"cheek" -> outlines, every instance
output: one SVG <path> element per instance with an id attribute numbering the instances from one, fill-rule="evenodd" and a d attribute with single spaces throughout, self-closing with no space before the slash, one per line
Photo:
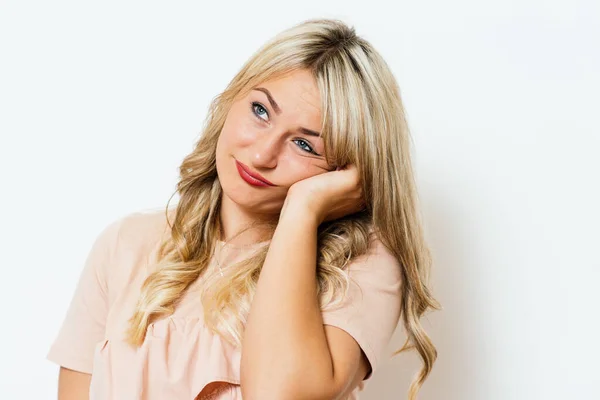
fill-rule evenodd
<path id="1" fill-rule="evenodd" d="M 232 151 L 236 148 L 245 147 L 251 145 L 256 139 L 256 129 L 251 122 L 241 118 L 236 120 L 227 120 L 221 132 L 219 143 L 222 148 L 226 151 L 230 150 Z"/>
<path id="2" fill-rule="evenodd" d="M 315 164 L 315 160 L 307 157 L 302 157 L 295 154 L 286 153 L 280 160 L 279 166 L 282 171 L 285 171 L 285 175 L 289 178 L 289 185 L 301 180 L 306 179 L 324 172 L 326 172 Z"/>

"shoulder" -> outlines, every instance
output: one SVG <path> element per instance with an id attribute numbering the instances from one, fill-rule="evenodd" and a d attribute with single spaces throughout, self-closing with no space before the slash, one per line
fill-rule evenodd
<path id="1" fill-rule="evenodd" d="M 108 250 L 109 260 L 104 267 L 119 275 L 126 272 L 126 276 L 138 272 L 139 268 L 151 260 L 163 239 L 170 231 L 166 213 L 164 209 L 158 210 L 152 209 L 127 213 L 109 222 L 96 240 L 98 246 Z M 168 220 L 172 223 L 173 214 L 170 210 Z M 107 270 L 106 275 L 112 275 Z M 128 271 L 115 272 L 122 270 Z"/>
<path id="2" fill-rule="evenodd" d="M 369 279 L 385 279 L 386 281 L 396 283 L 400 281 L 402 274 L 402 270 L 400 261 L 394 253 L 381 239 L 375 232 L 371 231 L 370 234 L 368 247 L 366 252 L 350 260 L 348 267 L 349 275 L 364 275 Z"/>
<path id="3" fill-rule="evenodd" d="M 164 236 L 170 233 L 164 208 L 160 210 L 144 210 L 127 213 L 108 222 L 96 239 L 87 262 L 94 270 L 98 281 L 108 292 L 110 305 L 115 300 L 115 296 L 128 288 L 138 280 L 144 277 L 147 273 L 147 266 L 154 262 L 156 258 L 156 253 Z M 172 221 L 172 217 L 169 213 L 169 221 Z"/>
<path id="4" fill-rule="evenodd" d="M 125 243 L 128 245 L 133 245 L 135 244 L 144 246 L 155 244 L 168 230 L 169 226 L 169 222 L 172 223 L 173 215 L 173 210 L 169 211 L 168 222 L 165 209 L 149 209 L 132 212 L 124 215 L 111 223 L 117 226 L 119 243 Z"/>
<path id="5" fill-rule="evenodd" d="M 371 234 L 367 251 L 350 259 L 345 269 L 349 285 L 343 301 L 339 302 L 344 306 L 352 305 L 353 311 L 373 312 L 366 310 L 383 309 L 394 312 L 399 311 L 399 303 L 402 296 L 402 287 L 403 273 L 401 263 L 394 254 L 377 235 Z M 335 302 L 330 305 L 335 309 Z"/>

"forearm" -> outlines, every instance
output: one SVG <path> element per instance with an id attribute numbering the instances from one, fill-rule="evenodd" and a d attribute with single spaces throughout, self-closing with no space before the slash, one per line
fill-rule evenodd
<path id="1" fill-rule="evenodd" d="M 270 244 L 270 248 L 263 266 L 252 303 L 244 333 L 241 363 L 243 390 L 251 400 L 253 394 L 265 399 L 267 395 L 275 395 L 282 399 L 289 398 L 316 398 L 316 392 L 328 379 L 333 381 L 333 369 L 317 295 L 316 260 L 318 220 L 305 212 L 283 213 Z"/>

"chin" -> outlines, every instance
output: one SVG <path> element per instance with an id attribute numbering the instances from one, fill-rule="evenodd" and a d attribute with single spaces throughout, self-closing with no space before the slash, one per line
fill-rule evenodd
<path id="1" fill-rule="evenodd" d="M 272 196 L 266 196 L 262 193 L 257 193 L 257 191 L 246 183 L 242 181 L 241 184 L 234 184 L 230 186 L 226 184 L 222 185 L 223 195 L 227 197 L 231 202 L 236 204 L 240 208 L 249 213 L 256 214 L 265 214 L 274 215 L 279 214 L 283 205 L 283 200 L 280 201 Z M 238 179 L 242 179 L 238 175 Z"/>

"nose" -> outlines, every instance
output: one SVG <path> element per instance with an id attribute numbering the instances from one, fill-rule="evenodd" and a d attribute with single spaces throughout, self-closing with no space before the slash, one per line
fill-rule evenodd
<path id="1" fill-rule="evenodd" d="M 276 167 L 281 144 L 281 136 L 271 132 L 268 133 L 265 133 L 257 138 L 252 150 L 251 157 L 252 166 L 256 168 L 274 168 Z"/>

